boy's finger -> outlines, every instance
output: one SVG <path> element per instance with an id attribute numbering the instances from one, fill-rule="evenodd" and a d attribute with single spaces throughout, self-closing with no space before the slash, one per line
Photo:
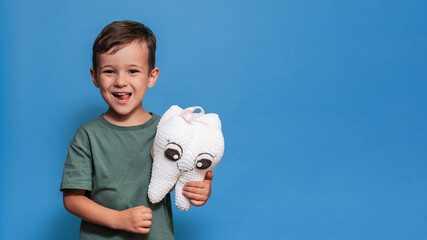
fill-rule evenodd
<path id="1" fill-rule="evenodd" d="M 185 187 L 192 187 L 199 188 L 203 188 L 205 187 L 205 183 L 200 181 L 194 181 L 190 182 L 187 182 L 185 185 Z"/>
<path id="2" fill-rule="evenodd" d="M 150 228 L 138 228 L 137 231 L 137 233 L 146 234 L 150 232 Z"/>
<path id="3" fill-rule="evenodd" d="M 203 206 L 206 202 L 205 201 L 191 200 L 190 201 L 191 203 L 196 206 Z"/>
<path id="4" fill-rule="evenodd" d="M 183 190 L 183 195 L 191 199 L 196 200 L 204 200 L 205 197 L 202 195 L 188 192 L 184 191 Z"/>
<path id="5" fill-rule="evenodd" d="M 142 219 L 147 220 L 151 220 L 152 218 L 152 214 L 150 213 L 144 213 L 143 215 L 142 213 L 142 217 L 141 215 Z"/>
<path id="6" fill-rule="evenodd" d="M 212 181 L 214 175 L 212 171 L 208 171 L 207 173 L 206 171 L 205 178 L 204 180 L 211 181 Z"/>
<path id="7" fill-rule="evenodd" d="M 151 214 L 152 210 L 151 209 L 142 205 L 140 206 L 135 207 L 135 209 L 139 209 L 143 211 L 141 212 L 150 212 Z"/>
<path id="8" fill-rule="evenodd" d="M 148 220 L 144 220 L 146 221 L 142 221 L 140 226 L 144 228 L 149 228 L 152 224 L 152 222 Z"/>
<path id="9" fill-rule="evenodd" d="M 186 185 L 183 189 L 183 191 L 197 194 L 203 195 L 207 193 L 207 191 L 203 188 L 199 188 L 187 186 Z"/>

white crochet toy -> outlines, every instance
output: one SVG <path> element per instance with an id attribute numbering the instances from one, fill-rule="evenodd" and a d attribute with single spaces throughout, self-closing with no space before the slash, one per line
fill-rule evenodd
<path id="1" fill-rule="evenodd" d="M 182 194 L 182 189 L 185 184 L 190 181 L 203 181 L 205 176 L 206 172 L 212 170 L 222 158 L 224 151 L 224 140 L 221 128 L 221 123 L 217 114 L 204 114 L 204 110 L 200 107 L 191 107 L 184 110 L 178 106 L 172 105 L 165 113 L 160 120 L 154 141 L 152 151 L 153 162 L 152 173 L 148 191 L 149 200 L 153 203 L 160 202 L 171 190 L 175 185 L 175 203 L 178 208 L 186 211 L 190 209 L 192 205 L 188 198 Z M 197 109 L 201 109 L 201 113 L 192 113 Z"/>

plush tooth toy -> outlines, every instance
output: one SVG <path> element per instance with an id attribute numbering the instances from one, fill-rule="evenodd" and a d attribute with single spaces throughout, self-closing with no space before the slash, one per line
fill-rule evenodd
<path id="1" fill-rule="evenodd" d="M 154 141 L 152 151 L 153 162 L 152 173 L 148 191 L 149 200 L 153 203 L 161 201 L 165 196 L 175 185 L 175 204 L 181 210 L 188 211 L 192 206 L 190 200 L 182 194 L 182 189 L 185 184 L 190 181 L 203 181 L 206 173 L 214 168 L 222 158 L 224 151 L 224 140 L 221 128 L 221 123 L 217 114 L 204 114 L 204 110 L 200 107 L 191 107 L 184 110 L 176 105 L 172 105 L 165 113 L 160 120 Z M 193 113 L 197 109 L 201 109 L 201 113 Z"/>

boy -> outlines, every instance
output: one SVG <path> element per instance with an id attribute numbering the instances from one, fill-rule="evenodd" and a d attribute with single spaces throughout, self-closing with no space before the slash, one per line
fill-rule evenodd
<path id="1" fill-rule="evenodd" d="M 174 239 L 170 195 L 157 204 L 152 204 L 148 201 L 147 192 L 150 180 L 152 160 L 150 153 L 160 116 L 145 111 L 142 104 L 146 89 L 155 86 L 160 70 L 155 67 L 155 59 L 156 39 L 152 31 L 142 24 L 130 21 L 121 21 L 109 24 L 100 33 L 94 43 L 93 50 L 93 66 L 90 71 L 94 85 L 100 89 L 101 95 L 109 107 L 106 113 L 95 119 L 82 125 L 77 131 L 70 145 L 60 189 L 63 193 L 64 206 L 71 213 L 81 218 L 80 239 Z M 183 192 L 195 206 L 203 206 L 210 196 L 213 173 L 207 172 L 204 182 L 189 182 Z"/>

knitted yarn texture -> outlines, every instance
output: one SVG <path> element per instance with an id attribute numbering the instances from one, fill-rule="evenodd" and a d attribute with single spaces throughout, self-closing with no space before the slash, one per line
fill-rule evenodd
<path id="1" fill-rule="evenodd" d="M 171 189 L 175 186 L 175 205 L 182 211 L 188 211 L 192 206 L 190 200 L 182 194 L 182 189 L 185 184 L 190 181 L 203 181 L 206 173 L 214 168 L 222 158 L 224 151 L 224 140 L 221 128 L 221 123 L 217 114 L 204 114 L 204 110 L 200 107 L 191 107 L 184 110 L 178 106 L 172 105 L 165 113 L 160 120 L 154 141 L 152 151 L 153 162 L 152 173 L 148 191 L 149 200 L 153 203 L 160 202 Z M 197 109 L 201 109 L 201 113 L 193 113 Z"/>

